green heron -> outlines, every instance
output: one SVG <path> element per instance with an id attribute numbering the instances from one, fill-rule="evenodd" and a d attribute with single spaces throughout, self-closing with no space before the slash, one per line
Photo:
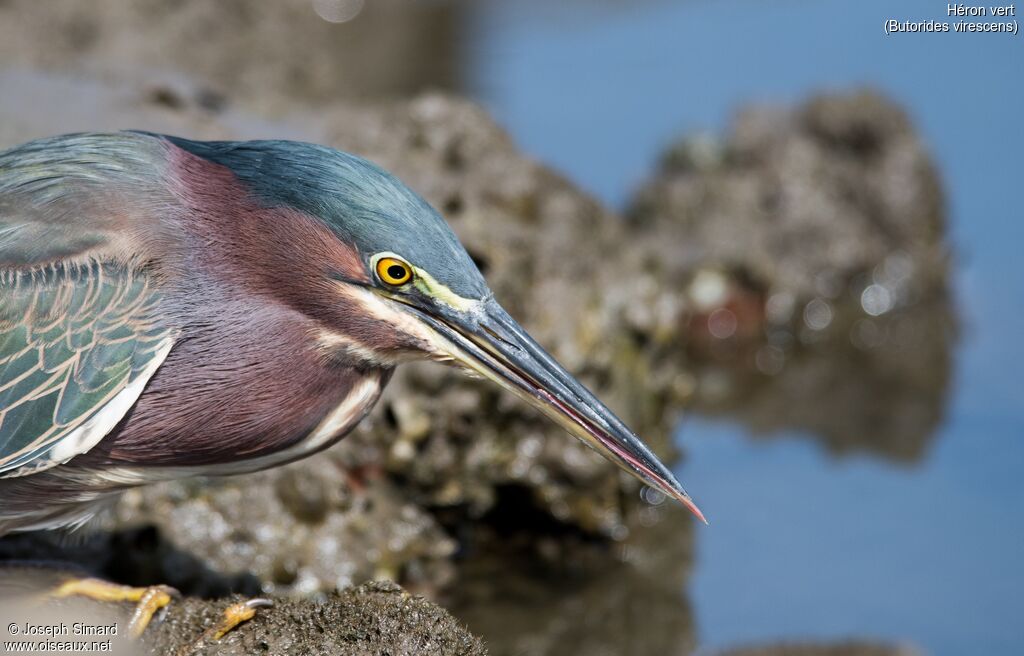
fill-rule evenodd
<path id="1" fill-rule="evenodd" d="M 34 141 L 0 153 L 0 533 L 81 526 L 126 488 L 177 477 L 251 472 L 297 460 L 333 445 L 368 414 L 398 363 L 419 358 L 455 363 L 491 380 L 531 404 L 631 474 L 702 515 L 675 477 L 623 423 L 549 355 L 497 303 L 477 267 L 438 212 L 391 174 L 359 157 L 318 145 L 285 141 L 203 142 L 141 132 L 66 135 Z M 99 584 L 72 582 L 65 591 L 139 600 L 145 592 L 95 591 Z"/>

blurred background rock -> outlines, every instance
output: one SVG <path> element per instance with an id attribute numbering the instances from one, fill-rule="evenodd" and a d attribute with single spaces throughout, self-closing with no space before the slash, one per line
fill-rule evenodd
<path id="1" fill-rule="evenodd" d="M 656 265 L 673 271 L 687 308 L 684 318 L 688 364 L 699 382 L 692 405 L 703 413 L 738 417 L 760 435 L 792 428 L 820 440 L 833 452 L 869 450 L 901 462 L 921 458 L 941 419 L 950 382 L 957 323 L 949 286 L 951 253 L 946 237 L 945 202 L 935 165 L 904 112 L 874 91 L 819 96 L 797 108 L 759 107 L 741 111 L 727 139 L 699 136 L 682 139 L 666 151 L 655 179 L 639 190 L 628 212 L 631 228 L 652 236 L 640 248 Z"/>
<path id="2" fill-rule="evenodd" d="M 283 0 L 274 2 L 189 0 L 170 2 L 161 0 L 49 3 L 15 0 L 0 5 L 0 51 L 8 65 L 21 65 L 63 72 L 84 73 L 107 79 L 153 71 L 176 71 L 209 85 L 198 90 L 201 103 L 212 107 L 232 99 L 274 114 L 329 101 L 409 96 L 428 87 L 456 90 L 463 76 L 464 54 L 460 49 L 468 5 L 434 0 L 411 2 L 400 0 Z M 154 97 L 172 105 L 183 101 L 157 91 Z"/>

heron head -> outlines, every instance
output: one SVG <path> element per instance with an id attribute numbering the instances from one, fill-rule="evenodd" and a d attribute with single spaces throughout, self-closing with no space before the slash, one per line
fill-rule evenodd
<path id="1" fill-rule="evenodd" d="M 570 374 L 499 305 L 474 262 L 439 213 L 397 178 L 367 160 L 322 146 L 292 142 L 192 142 L 171 139 L 174 143 L 200 156 L 228 166 L 262 202 L 315 217 L 350 255 L 345 266 L 322 267 L 322 288 L 328 290 L 326 302 L 343 309 L 320 337 L 324 346 L 386 367 L 411 358 L 426 358 L 451 363 L 486 378 L 524 400 L 636 478 L 684 504 L 701 520 L 703 515 L 668 468 L 650 450 L 613 412 Z"/>

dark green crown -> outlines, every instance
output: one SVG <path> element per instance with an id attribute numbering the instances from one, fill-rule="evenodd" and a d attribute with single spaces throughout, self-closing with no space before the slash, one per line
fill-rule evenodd
<path id="1" fill-rule="evenodd" d="M 430 274 L 457 294 L 467 298 L 483 298 L 488 292 L 487 285 L 475 265 L 446 222 L 425 200 L 388 172 L 363 158 L 326 147 L 308 143 L 276 140 L 235 142 L 200 142 L 167 136 L 169 141 L 191 153 L 229 168 L 268 206 L 293 208 L 319 218 L 343 240 L 355 246 L 365 260 L 380 252 L 394 252 Z"/>

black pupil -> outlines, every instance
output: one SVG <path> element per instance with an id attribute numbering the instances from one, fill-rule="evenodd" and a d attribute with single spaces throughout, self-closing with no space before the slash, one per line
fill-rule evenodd
<path id="1" fill-rule="evenodd" d="M 397 280 L 401 280 L 406 276 L 406 272 L 405 268 L 400 265 L 394 264 L 387 267 L 387 272 L 390 277 Z"/>

